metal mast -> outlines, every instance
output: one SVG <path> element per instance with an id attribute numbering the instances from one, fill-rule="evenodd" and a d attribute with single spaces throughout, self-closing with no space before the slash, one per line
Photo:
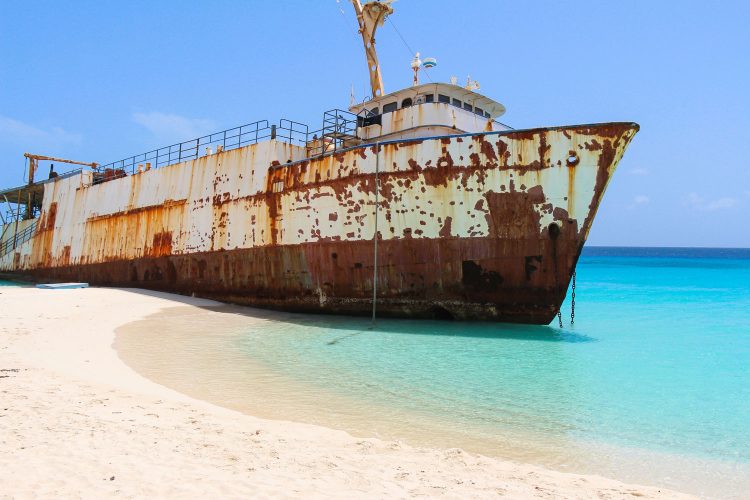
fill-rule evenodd
<path id="1" fill-rule="evenodd" d="M 367 3 L 363 6 L 359 0 L 351 0 L 354 6 L 360 27 L 359 32 L 362 36 L 366 53 L 372 93 L 373 98 L 384 95 L 384 91 L 381 72 L 375 48 L 375 32 L 378 26 L 382 26 L 387 16 L 394 12 L 390 4 L 393 0 L 376 1 Z"/>

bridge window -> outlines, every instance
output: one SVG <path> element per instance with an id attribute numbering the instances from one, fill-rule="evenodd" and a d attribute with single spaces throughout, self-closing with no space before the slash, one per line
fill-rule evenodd
<path id="1" fill-rule="evenodd" d="M 412 99 L 410 98 L 404 98 L 401 104 L 401 108 L 409 107 L 412 106 Z"/>
<path id="2" fill-rule="evenodd" d="M 426 104 L 427 103 L 433 103 L 434 101 L 434 94 L 428 94 L 424 96 Z"/>
<path id="3" fill-rule="evenodd" d="M 484 114 L 484 115 L 486 118 L 490 118 L 491 116 L 489 112 L 485 111 Z"/>
<path id="4" fill-rule="evenodd" d="M 365 116 L 357 116 L 357 127 L 366 127 L 372 125 L 376 125 L 374 124 L 381 125 L 382 123 L 382 115 L 376 114 L 372 114 Z"/>
<path id="5" fill-rule="evenodd" d="M 484 111 L 480 108 L 475 106 L 474 111 L 477 115 L 482 116 L 484 115 Z"/>
<path id="6" fill-rule="evenodd" d="M 462 102 L 458 99 L 453 98 L 452 101 L 452 105 L 461 108 L 462 106 Z"/>
<path id="7" fill-rule="evenodd" d="M 464 103 L 463 105 L 463 109 L 468 111 L 471 112 L 473 111 L 473 108 L 471 104 L 469 103 Z"/>
<path id="8" fill-rule="evenodd" d="M 367 111 L 367 116 L 371 116 L 378 115 L 379 113 L 379 109 L 380 108 L 376 107 L 372 109 Z"/>
<path id="9" fill-rule="evenodd" d="M 397 102 L 390 102 L 392 103 L 385 104 L 383 108 L 383 113 L 388 113 L 397 110 Z"/>
<path id="10" fill-rule="evenodd" d="M 450 103 L 450 97 L 446 95 L 439 94 L 438 97 L 438 102 L 441 103 Z"/>

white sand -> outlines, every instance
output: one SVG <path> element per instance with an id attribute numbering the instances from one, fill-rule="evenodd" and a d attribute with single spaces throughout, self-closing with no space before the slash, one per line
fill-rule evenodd
<path id="1" fill-rule="evenodd" d="M 310 497 L 388 497 L 633 498 L 688 498 L 674 492 L 626 484 L 601 477 L 574 475 L 470 454 L 457 450 L 427 450 L 374 439 L 358 439 L 340 431 L 311 425 L 259 419 L 195 400 L 145 379 L 123 364 L 112 347 L 116 327 L 176 305 L 217 305 L 209 301 L 134 290 L 103 289 L 45 290 L 1 287 L 0 292 L 0 400 L 0 498 L 55 497 Z"/>

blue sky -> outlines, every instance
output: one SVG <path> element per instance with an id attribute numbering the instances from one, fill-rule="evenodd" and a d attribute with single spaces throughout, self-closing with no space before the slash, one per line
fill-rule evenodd
<path id="1" fill-rule="evenodd" d="M 447 81 L 455 74 L 462 83 L 469 74 L 481 84 L 480 92 L 503 102 L 509 111 L 500 119 L 516 128 L 612 121 L 637 121 L 642 128 L 623 159 L 600 208 L 589 245 L 700 246 L 750 246 L 747 218 L 750 208 L 750 29 L 750 2 L 732 1 L 494 1 L 398 0 L 392 20 L 411 48 L 440 63 L 429 73 L 433 81 Z M 324 110 L 348 106 L 351 84 L 361 100 L 368 88 L 366 65 L 352 7 L 347 0 L 178 2 L 174 1 L 101 1 L 51 2 L 3 0 L 0 10 L 0 187 L 22 184 L 25 151 L 104 163 L 178 141 L 261 119 L 290 118 L 319 128 Z M 387 93 L 410 84 L 410 53 L 390 23 L 379 29 L 378 48 Z"/>

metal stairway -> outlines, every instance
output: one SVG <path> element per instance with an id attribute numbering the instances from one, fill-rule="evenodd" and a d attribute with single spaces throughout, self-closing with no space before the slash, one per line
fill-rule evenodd
<path id="1" fill-rule="evenodd" d="M 308 141 L 309 156 L 315 156 L 330 153 L 354 146 L 362 142 L 357 135 L 357 116 L 350 112 L 339 109 L 334 109 L 325 112 L 323 118 L 323 125 L 321 129 L 312 133 L 312 139 Z"/>

